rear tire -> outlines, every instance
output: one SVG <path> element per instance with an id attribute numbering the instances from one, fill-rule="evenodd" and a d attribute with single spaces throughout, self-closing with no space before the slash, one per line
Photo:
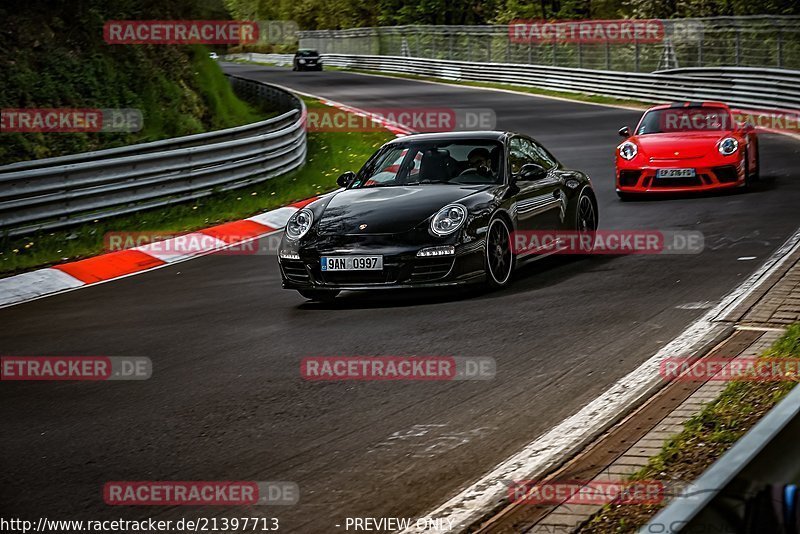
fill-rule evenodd
<path id="1" fill-rule="evenodd" d="M 486 235 L 485 255 L 484 259 L 485 265 L 486 283 L 489 288 L 497 289 L 507 286 L 511 278 L 513 271 L 515 259 L 512 248 L 510 230 L 507 222 L 501 217 L 495 217 L 490 220 Z"/>
<path id="2" fill-rule="evenodd" d="M 309 300 L 319 302 L 328 303 L 333 302 L 336 297 L 340 291 L 338 290 L 298 290 L 301 296 Z"/>

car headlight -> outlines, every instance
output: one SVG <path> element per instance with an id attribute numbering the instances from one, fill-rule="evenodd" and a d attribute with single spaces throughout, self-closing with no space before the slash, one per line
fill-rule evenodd
<path id="1" fill-rule="evenodd" d="M 304 64 L 306 63 L 306 60 L 302 59 L 301 60 L 300 58 L 299 63 Z"/>
<path id="2" fill-rule="evenodd" d="M 619 153 L 621 157 L 627 160 L 632 160 L 636 156 L 638 152 L 638 148 L 636 144 L 630 141 L 625 141 L 618 147 Z"/>
<path id="3" fill-rule="evenodd" d="M 738 142 L 735 138 L 728 137 L 721 140 L 718 146 L 718 150 L 722 155 L 726 156 L 734 154 L 738 149 Z"/>
<path id="4" fill-rule="evenodd" d="M 450 204 L 441 209 L 432 219 L 430 227 L 432 232 L 438 236 L 443 236 L 448 235 L 456 231 L 465 221 L 467 217 L 467 210 L 463 205 L 457 204 Z"/>
<path id="5" fill-rule="evenodd" d="M 304 208 L 295 213 L 287 222 L 285 231 L 286 235 L 289 239 L 296 240 L 304 236 L 310 229 L 313 223 L 313 213 L 311 210 Z"/>

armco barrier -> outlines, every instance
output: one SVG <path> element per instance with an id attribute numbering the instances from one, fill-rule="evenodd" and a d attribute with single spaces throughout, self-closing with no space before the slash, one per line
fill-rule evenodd
<path id="1" fill-rule="evenodd" d="M 566 68 L 537 65 L 468 62 L 392 56 L 372 56 L 324 54 L 323 65 L 391 73 L 413 74 L 459 81 L 493 82 L 535 87 L 558 91 L 576 92 L 653 102 L 663 102 L 677 100 L 719 100 L 741 108 L 774 108 L 794 110 L 800 109 L 800 71 L 738 67 L 690 68 L 650 73 L 639 73 Z"/>
<path id="2" fill-rule="evenodd" d="M 229 76 L 237 93 L 268 100 L 281 114 L 264 121 L 229 129 L 106 150 L 18 163 L 0 167 L 0 235 L 15 236 L 35 231 L 52 229 L 208 196 L 215 192 L 239 188 L 270 179 L 296 169 L 304 164 L 307 149 L 304 123 L 306 111 L 302 100 L 284 90 L 258 82 Z"/>

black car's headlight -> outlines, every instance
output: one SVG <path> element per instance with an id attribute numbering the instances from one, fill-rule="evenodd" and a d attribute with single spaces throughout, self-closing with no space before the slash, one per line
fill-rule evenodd
<path id="1" fill-rule="evenodd" d="M 738 147 L 738 142 L 735 138 L 727 137 L 719 142 L 718 149 L 721 154 L 725 156 L 731 155 L 737 151 Z"/>
<path id="2" fill-rule="evenodd" d="M 460 228 L 467 218 L 467 210 L 462 204 L 450 204 L 441 209 L 432 219 L 430 227 L 432 232 L 438 236 L 445 236 L 451 234 Z"/>
<path id="3" fill-rule="evenodd" d="M 288 238 L 294 240 L 300 239 L 302 237 L 309 231 L 313 223 L 314 216 L 311 210 L 303 208 L 290 217 L 286 225 L 285 233 Z"/>

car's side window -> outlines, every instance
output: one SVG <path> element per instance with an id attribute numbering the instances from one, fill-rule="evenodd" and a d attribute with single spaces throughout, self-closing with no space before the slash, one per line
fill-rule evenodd
<path id="1" fill-rule="evenodd" d="M 515 174 L 519 173 L 523 165 L 535 162 L 529 155 L 530 150 L 525 147 L 526 140 L 519 137 L 513 137 L 509 143 L 509 165 L 511 173 Z"/>
<path id="2" fill-rule="evenodd" d="M 528 139 L 516 137 L 511 139 L 509 146 L 509 162 L 512 173 L 517 174 L 523 165 L 529 163 L 535 163 L 547 170 L 552 169 L 556 164 L 553 158 L 548 154 L 544 148 Z"/>
<path id="3" fill-rule="evenodd" d="M 530 146 L 531 154 L 535 161 L 545 169 L 549 170 L 556 166 L 556 163 L 554 159 L 542 146 L 535 142 L 525 143 Z"/>

